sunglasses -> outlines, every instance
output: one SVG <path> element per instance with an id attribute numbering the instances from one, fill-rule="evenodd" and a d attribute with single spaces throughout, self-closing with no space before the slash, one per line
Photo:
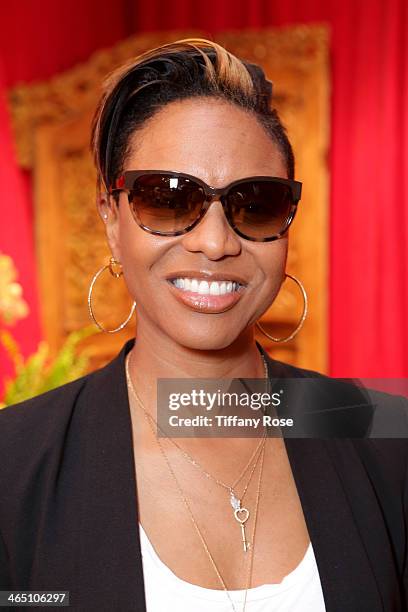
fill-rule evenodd
<path id="1" fill-rule="evenodd" d="M 127 193 L 131 212 L 137 224 L 144 230 L 153 234 L 165 236 L 175 236 L 184 234 L 192 230 L 202 219 L 213 200 L 219 200 L 222 204 L 228 223 L 237 234 L 246 240 L 265 242 L 278 239 L 287 231 L 294 218 L 301 195 L 302 182 L 276 177 L 258 176 L 237 180 L 222 188 L 212 188 L 201 180 L 188 174 L 179 172 L 152 170 L 132 170 L 124 172 L 115 182 L 114 187 L 108 191 L 114 196 L 123 191 Z"/>

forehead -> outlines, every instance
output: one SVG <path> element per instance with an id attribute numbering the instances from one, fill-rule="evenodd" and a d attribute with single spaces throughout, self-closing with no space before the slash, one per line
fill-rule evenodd
<path id="1" fill-rule="evenodd" d="M 180 101 L 170 103 L 153 116 L 142 128 L 134 133 L 130 140 L 130 152 L 126 159 L 124 169 L 154 169 L 179 171 L 194 175 L 213 186 L 222 186 L 232 181 L 246 176 L 265 175 L 287 177 L 286 168 L 280 150 L 253 114 L 230 103 L 214 99 L 204 99 L 200 98 Z"/>

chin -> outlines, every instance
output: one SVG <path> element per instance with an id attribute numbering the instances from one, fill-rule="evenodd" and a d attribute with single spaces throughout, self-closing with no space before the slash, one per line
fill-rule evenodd
<path id="1" fill-rule="evenodd" d="M 180 345 L 193 350 L 210 351 L 222 350 L 228 347 L 236 341 L 242 330 L 232 329 L 226 329 L 225 327 L 221 330 L 214 326 L 214 328 L 209 330 L 208 328 L 193 328 L 189 330 L 185 328 L 178 334 L 173 333 L 175 330 L 170 334 L 174 341 Z"/>

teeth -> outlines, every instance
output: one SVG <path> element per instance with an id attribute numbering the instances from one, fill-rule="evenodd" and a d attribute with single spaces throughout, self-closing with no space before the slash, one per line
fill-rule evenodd
<path id="1" fill-rule="evenodd" d="M 213 281 L 210 286 L 210 295 L 219 295 L 220 293 L 219 285 L 218 283 Z"/>
<path id="2" fill-rule="evenodd" d="M 178 288 L 182 290 L 200 294 L 201 295 L 224 295 L 238 290 L 240 286 L 239 283 L 226 280 L 220 281 L 213 281 L 209 282 L 205 280 L 190 278 L 177 278 L 171 282 Z"/>
<path id="3" fill-rule="evenodd" d="M 198 289 L 198 293 L 201 294 L 207 294 L 210 292 L 209 285 L 207 281 L 201 281 L 199 284 Z"/>

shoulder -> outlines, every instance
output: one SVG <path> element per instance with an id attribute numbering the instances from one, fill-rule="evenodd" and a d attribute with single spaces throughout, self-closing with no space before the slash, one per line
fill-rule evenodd
<path id="1" fill-rule="evenodd" d="M 32 434 L 41 427 L 49 428 L 61 418 L 64 413 L 67 413 L 76 402 L 78 397 L 83 391 L 89 379 L 94 374 L 90 374 L 81 378 L 24 401 L 6 407 L 0 410 L 0 434 L 3 443 L 6 436 L 15 434 L 20 438 L 26 432 Z"/>
<path id="2" fill-rule="evenodd" d="M 302 368 L 293 365 L 282 361 L 277 360 L 271 357 L 261 345 L 258 342 L 257 345 L 262 354 L 265 359 L 268 366 L 268 373 L 270 378 L 302 378 L 329 379 L 331 378 L 316 371 Z"/>
<path id="3" fill-rule="evenodd" d="M 401 490 L 406 489 L 407 485 L 408 469 L 408 439 L 404 438 L 372 438 L 370 439 L 356 439 L 350 440 L 353 448 L 366 470 L 373 478 L 382 477 L 384 481 L 394 485 Z"/>
<path id="4" fill-rule="evenodd" d="M 69 435 L 73 430 L 71 423 L 75 421 L 76 407 L 93 374 L 86 376 L 25 401 L 0 409 L 0 541 L 2 531 L 7 534 L 7 529 L 14 525 L 23 524 L 28 516 L 32 522 L 36 520 L 38 508 L 44 503 L 46 492 L 53 489 L 60 470 L 61 463 L 66 455 L 68 440 L 72 440 L 71 447 L 78 453 L 77 433 L 78 427 L 74 427 L 75 435 Z"/>
<path id="5" fill-rule="evenodd" d="M 106 395 L 109 389 L 114 389 L 118 382 L 123 368 L 125 354 L 131 347 L 133 341 L 128 341 L 122 348 L 116 357 L 104 366 L 80 378 L 27 400 L 4 408 L 0 410 L 0 440 L 6 442 L 8 436 L 16 435 L 22 440 L 26 435 L 32 437 L 34 433 L 59 427 L 70 415 L 76 406 L 84 402 L 88 393 L 92 395 L 92 402 L 97 403 L 101 397 Z"/>
<path id="6" fill-rule="evenodd" d="M 2 468 L 0 472 L 0 487 L 2 491 L 14 490 L 17 480 L 23 481 L 27 473 L 39 475 L 55 456 L 62 455 L 70 425 L 74 417 L 77 404 L 84 393 L 90 380 L 96 375 L 93 373 L 30 399 L 7 407 L 0 410 L 0 464 Z"/>
<path id="7" fill-rule="evenodd" d="M 103 405 L 117 403 L 118 391 L 123 374 L 124 355 L 129 348 L 129 341 L 116 357 L 105 366 L 76 380 L 20 403 L 9 406 L 0 410 L 0 477 L 4 487 L 4 477 L 10 481 L 18 474 L 39 471 L 44 471 L 45 465 L 57 464 L 68 447 L 75 453 L 84 445 L 99 421 Z M 120 394 L 119 401 L 125 401 Z"/>
<path id="8" fill-rule="evenodd" d="M 297 413 L 299 428 L 295 437 L 346 438 L 371 438 L 379 452 L 387 453 L 390 448 L 401 448 L 403 453 L 408 444 L 408 399 L 397 392 L 391 393 L 371 388 L 364 379 L 334 378 L 315 371 L 297 367 L 271 358 L 263 351 L 268 364 L 269 378 L 275 385 L 278 380 L 280 388 L 284 390 L 284 404 L 287 411 Z M 390 444 L 381 440 L 395 440 Z"/>

